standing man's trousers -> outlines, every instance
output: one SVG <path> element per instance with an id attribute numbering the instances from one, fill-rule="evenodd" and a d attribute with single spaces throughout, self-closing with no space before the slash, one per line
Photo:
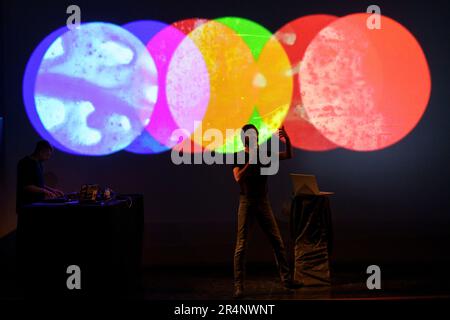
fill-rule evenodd
<path id="1" fill-rule="evenodd" d="M 249 232 L 255 220 L 257 221 L 268 238 L 273 248 L 277 265 L 280 275 L 281 281 L 285 284 L 291 280 L 288 263 L 286 257 L 286 253 L 277 223 L 273 214 L 269 200 L 266 196 L 254 198 L 242 195 L 241 194 L 238 213 L 238 227 L 237 236 L 234 259 L 234 275 L 235 287 L 243 287 L 245 274 L 245 256 L 248 243 Z"/>

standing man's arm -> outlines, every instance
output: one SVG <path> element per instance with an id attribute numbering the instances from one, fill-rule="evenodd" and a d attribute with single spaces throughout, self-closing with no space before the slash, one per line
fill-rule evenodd
<path id="1" fill-rule="evenodd" d="M 234 176 L 236 182 L 238 182 L 242 179 L 241 178 L 245 176 L 249 169 L 250 165 L 249 161 L 248 163 L 245 164 L 244 167 L 241 168 L 237 167 L 233 168 L 233 172 Z"/>
<path id="2" fill-rule="evenodd" d="M 238 167 L 235 167 L 233 170 L 234 177 L 236 182 L 239 182 L 243 176 L 244 177 L 250 170 L 249 171 L 251 164 L 256 163 L 257 155 L 257 149 L 249 152 L 249 160 L 242 168 Z"/>
<path id="3" fill-rule="evenodd" d="M 290 140 L 289 136 L 288 136 L 286 131 L 285 130 L 283 125 L 278 131 L 278 135 L 280 140 L 284 140 L 284 141 L 286 145 L 286 150 L 282 152 L 279 152 L 279 158 L 280 160 L 291 159 L 293 156 L 293 149 Z"/>

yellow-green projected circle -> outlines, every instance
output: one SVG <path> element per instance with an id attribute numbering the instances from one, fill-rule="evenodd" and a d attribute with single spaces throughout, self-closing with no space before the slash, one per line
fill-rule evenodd
<path id="1" fill-rule="evenodd" d="M 250 20 L 236 17 L 224 17 L 215 20 L 234 30 L 238 36 L 242 38 L 249 48 L 256 62 L 257 69 L 253 77 L 252 82 L 253 88 L 257 90 L 258 96 L 250 117 L 242 124 L 251 123 L 255 125 L 259 132 L 259 144 L 263 143 L 269 139 L 272 135 L 282 124 L 287 114 L 291 102 L 293 87 L 293 76 L 292 67 L 289 59 L 285 51 L 276 38 L 271 32 L 262 26 Z M 241 140 L 240 135 L 237 134 L 233 137 L 228 139 L 224 145 L 215 150 L 223 153 L 238 152 L 244 149 Z"/>
<path id="2" fill-rule="evenodd" d="M 228 130 L 242 127 L 250 117 L 257 99 L 257 90 L 253 84 L 254 76 L 257 72 L 257 67 L 249 48 L 242 38 L 232 29 L 222 23 L 215 21 L 209 21 L 196 27 L 188 36 L 194 43 L 202 54 L 209 73 L 210 87 L 210 100 L 205 114 L 201 123 L 191 136 L 191 140 L 209 150 L 216 150 L 224 145 L 223 139 L 208 141 L 202 135 L 209 130 L 214 130 L 218 136 L 225 137 Z"/>

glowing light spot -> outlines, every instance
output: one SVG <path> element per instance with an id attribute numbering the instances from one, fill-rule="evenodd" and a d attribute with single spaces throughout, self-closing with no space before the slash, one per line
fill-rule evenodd
<path id="1" fill-rule="evenodd" d="M 293 67 L 287 70 L 285 75 L 289 77 L 291 77 L 295 76 L 299 73 L 300 69 L 301 62 L 300 61 L 297 65 L 291 66 Z"/>
<path id="2" fill-rule="evenodd" d="M 267 86 L 267 81 L 263 74 L 259 73 L 257 73 L 254 78 L 253 83 L 254 86 L 256 87 L 263 88 Z"/>
<path id="3" fill-rule="evenodd" d="M 134 55 L 131 49 L 123 45 L 111 41 L 105 42 L 107 43 L 102 43 L 99 47 L 99 55 L 104 55 L 108 58 L 105 62 L 105 66 L 113 66 L 119 64 L 129 64 L 132 60 Z"/>
<path id="4" fill-rule="evenodd" d="M 36 105 L 37 111 L 40 116 L 42 123 L 45 128 L 50 131 L 56 127 L 64 123 L 66 119 L 66 115 L 64 103 L 58 99 L 44 96 L 36 96 Z"/>
<path id="5" fill-rule="evenodd" d="M 145 90 L 145 94 L 146 98 L 149 102 L 155 103 L 157 102 L 158 92 L 158 87 L 156 86 L 151 86 Z"/>
<path id="6" fill-rule="evenodd" d="M 295 44 L 297 37 L 296 33 L 291 32 L 287 33 L 285 33 L 281 32 L 277 35 L 281 42 L 287 45 L 291 46 Z"/>
<path id="7" fill-rule="evenodd" d="M 126 116 L 118 114 L 113 114 L 108 118 L 107 123 L 109 124 L 105 127 L 109 127 L 109 130 L 114 131 L 128 131 L 131 129 L 131 125 L 129 120 Z"/>
<path id="8" fill-rule="evenodd" d="M 64 49 L 62 45 L 62 41 L 61 38 L 58 38 L 49 48 L 45 55 L 44 54 L 44 59 L 53 59 L 64 54 Z"/>
<path id="9" fill-rule="evenodd" d="M 96 144 L 100 142 L 102 136 L 100 130 L 92 129 L 87 126 L 87 117 L 95 111 L 95 109 L 91 102 L 87 101 L 76 102 L 76 106 L 71 108 L 72 110 L 69 121 L 68 126 L 73 128 L 76 130 L 71 131 L 69 138 L 72 143 L 87 146 L 91 146 Z"/>

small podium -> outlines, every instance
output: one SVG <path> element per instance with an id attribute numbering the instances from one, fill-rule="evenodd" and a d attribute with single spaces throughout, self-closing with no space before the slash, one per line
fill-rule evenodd
<path id="1" fill-rule="evenodd" d="M 295 263 L 294 276 L 294 280 L 304 283 L 305 286 L 325 286 L 330 285 L 330 275 L 329 258 L 332 248 L 332 231 L 330 201 L 328 195 L 298 194 L 292 198 L 290 221 L 291 236 L 294 241 Z"/>

